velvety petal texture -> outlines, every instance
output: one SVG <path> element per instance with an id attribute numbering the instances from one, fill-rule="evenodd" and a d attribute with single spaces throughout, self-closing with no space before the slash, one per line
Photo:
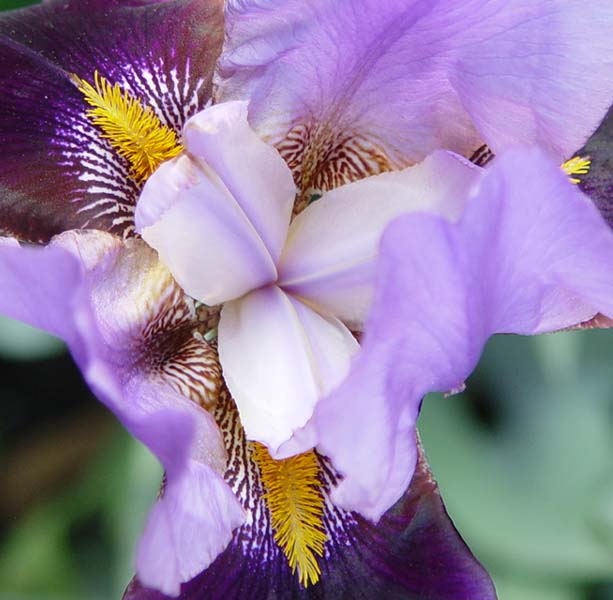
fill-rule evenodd
<path id="1" fill-rule="evenodd" d="M 427 392 L 459 390 L 475 365 L 488 337 L 496 333 L 534 334 L 563 328 L 589 319 L 598 312 L 613 316 L 613 234 L 593 205 L 541 150 L 516 149 L 497 159 L 467 203 L 465 213 L 455 225 L 429 213 L 405 215 L 396 220 L 384 235 L 378 268 L 379 285 L 360 353 L 352 366 L 352 373 L 336 392 L 319 403 L 314 418 L 322 450 L 344 477 L 332 496 L 338 504 L 375 520 L 404 492 L 416 454 L 406 447 L 413 434 L 421 400 Z M 360 431 L 360 443 L 355 444 L 355 432 Z"/>
<path id="2" fill-rule="evenodd" d="M 182 302 L 183 295 L 152 251 L 141 240 L 123 243 L 112 235 L 101 232 L 66 232 L 47 247 L 21 247 L 13 240 L 4 239 L 0 245 L 0 288 L 8 291 L 0 296 L 0 313 L 23 320 L 65 339 L 87 381 L 97 395 L 118 417 L 130 432 L 154 453 L 166 470 L 166 488 L 151 513 L 139 550 L 137 562 L 139 576 L 150 585 L 170 594 L 178 593 L 180 583 L 193 577 L 210 563 L 231 539 L 232 529 L 243 522 L 243 511 L 229 487 L 220 479 L 227 459 L 223 442 L 213 417 L 189 398 L 190 365 L 185 363 L 181 381 L 171 376 L 175 366 L 181 362 L 181 350 L 194 339 L 198 346 L 190 351 L 201 357 L 200 367 L 206 366 L 206 343 L 193 338 L 190 307 Z M 201 495 L 209 502 L 203 507 Z"/>
<path id="3" fill-rule="evenodd" d="M 609 224 L 613 227 L 613 109 L 610 109 L 607 116 L 601 125 L 582 150 L 577 153 L 581 156 L 588 156 L 591 160 L 591 167 L 588 174 L 580 176 L 580 187 L 595 203 Z"/>
<path id="4" fill-rule="evenodd" d="M 237 298 L 252 290 L 277 280 L 276 264 L 287 234 L 295 193 L 295 187 L 290 172 L 276 150 L 259 139 L 247 124 L 247 103 L 236 102 L 212 107 L 199 113 L 186 124 L 184 135 L 187 154 L 161 166 L 147 182 L 138 203 L 135 218 L 137 229 L 148 243 L 156 249 L 179 283 L 190 295 L 207 304 L 213 305 Z"/>
<path id="5" fill-rule="evenodd" d="M 61 231 L 82 227 L 96 228 L 128 235 L 133 229 L 133 209 L 140 187 L 130 176 L 129 163 L 116 153 L 85 114 L 89 107 L 73 79 L 73 74 L 93 84 L 96 71 L 112 84 L 116 83 L 154 111 L 163 123 L 178 133 L 187 119 L 201 109 L 210 98 L 212 70 L 221 49 L 223 33 L 223 2 L 219 0 L 176 0 L 172 1 L 122 0 L 51 0 L 35 6 L 2 14 L 0 20 L 0 144 L 3 150 L 0 166 L 0 230 L 31 241 L 45 241 Z"/>
<path id="6" fill-rule="evenodd" d="M 368 0 L 232 0 L 228 2 L 226 43 L 218 68 L 219 100 L 251 99 L 251 121 L 257 131 L 279 147 L 303 188 L 329 189 L 347 181 L 419 161 L 436 149 L 452 150 L 468 156 L 485 142 L 497 153 L 517 143 L 540 144 L 561 160 L 580 147 L 602 119 L 613 98 L 613 40 L 610 35 L 613 7 L 608 0 L 596 0 L 587 4 L 560 0 Z"/>
<path id="7" fill-rule="evenodd" d="M 256 543 L 246 542 L 247 525 L 237 531 L 231 544 L 206 571 L 182 587 L 180 600 L 225 600 L 237 598 L 248 600 L 277 600 L 284 598 L 303 600 L 336 600 L 340 598 L 371 600 L 378 598 L 394 600 L 422 600 L 429 598 L 440 600 L 494 600 L 496 596 L 492 582 L 483 567 L 477 562 L 461 539 L 446 513 L 438 490 L 422 452 L 411 486 L 393 508 L 375 525 L 356 514 L 333 509 L 325 525 L 332 538 L 326 543 L 325 560 L 321 560 L 322 576 L 318 583 L 307 588 L 301 587 L 273 540 L 265 536 Z M 135 579 L 126 592 L 123 600 L 162 600 L 166 597 L 148 588 Z"/>

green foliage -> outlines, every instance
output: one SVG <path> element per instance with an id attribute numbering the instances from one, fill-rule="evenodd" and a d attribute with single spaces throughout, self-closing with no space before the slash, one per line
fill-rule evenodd
<path id="1" fill-rule="evenodd" d="M 117 425 L 84 476 L 67 486 L 62 493 L 38 503 L 15 523 L 10 532 L 0 544 L 0 599 L 23 600 L 82 600 L 105 600 L 109 598 L 120 598 L 133 573 L 133 557 L 135 542 L 144 525 L 146 513 L 156 497 L 161 479 L 161 468 L 152 456 Z"/>
<path id="2" fill-rule="evenodd" d="M 63 342 L 41 331 L 19 322 L 0 316 L 0 357 L 9 359 L 26 360 L 44 359 L 61 354 L 65 348 Z"/>
<path id="3" fill-rule="evenodd" d="M 38 3 L 32 0 L 0 0 L 0 10 L 8 10 Z"/>
<path id="4" fill-rule="evenodd" d="M 613 359 L 613 331 L 570 332 L 537 338 L 499 337 L 491 342 L 465 394 L 455 398 L 427 397 L 420 422 L 425 449 L 451 515 L 473 550 L 500 581 L 510 582 L 502 598 L 513 600 L 548 597 L 511 590 L 542 586 L 561 587 L 569 593 L 552 597 L 584 598 L 582 587 L 613 581 L 613 390 L 610 364 Z M 486 426 L 476 415 L 489 415 Z"/>

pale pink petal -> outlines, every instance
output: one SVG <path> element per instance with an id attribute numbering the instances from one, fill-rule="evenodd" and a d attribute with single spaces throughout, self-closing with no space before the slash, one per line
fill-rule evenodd
<path id="1" fill-rule="evenodd" d="M 279 264 L 279 285 L 285 290 L 334 315 L 357 330 L 361 329 L 371 303 L 375 277 L 375 267 L 380 237 L 390 221 L 401 214 L 411 212 L 429 212 L 453 220 L 458 218 L 463 208 L 470 186 L 478 180 L 481 170 L 457 155 L 441 151 L 431 154 L 423 163 L 399 172 L 386 173 L 343 186 L 325 194 L 302 212 L 291 224 L 288 239 Z"/>
<path id="2" fill-rule="evenodd" d="M 272 286 L 251 293 L 239 300 L 224 305 L 219 326 L 219 352 L 225 380 L 237 404 L 242 422 L 249 439 L 265 443 L 274 454 L 283 442 L 287 441 L 295 430 L 305 425 L 320 397 L 333 389 L 348 372 L 350 358 L 358 349 L 357 341 L 338 319 L 322 316 L 276 287 Z"/>
<path id="3" fill-rule="evenodd" d="M 144 240 L 159 253 L 160 258 L 184 290 L 191 296 L 209 305 L 215 305 L 240 296 L 252 289 L 275 280 L 277 275 L 275 266 L 266 248 L 238 205 L 212 172 L 207 175 L 185 155 L 161 166 L 147 182 L 137 206 L 136 225 Z M 145 219 L 153 215 L 155 208 L 169 197 L 171 205 L 146 227 Z"/>
<path id="4" fill-rule="evenodd" d="M 286 237 L 293 206 L 296 190 L 290 171 L 276 150 L 261 140 L 249 125 L 247 120 L 248 112 L 247 102 L 228 102 L 208 109 L 197 114 L 186 123 L 184 133 L 186 147 L 192 158 L 204 161 L 220 178 L 261 238 L 274 262 L 278 261 Z"/>

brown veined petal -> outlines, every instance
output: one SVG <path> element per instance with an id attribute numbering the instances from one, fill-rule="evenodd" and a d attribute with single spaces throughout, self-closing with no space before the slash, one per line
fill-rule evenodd
<path id="1" fill-rule="evenodd" d="M 56 237 L 48 247 L 21 246 L 13 239 L 0 239 L 0 303 L 2 311 L 64 338 L 85 378 L 101 401 L 115 413 L 128 430 L 154 453 L 165 469 L 167 486 L 150 514 L 137 554 L 137 571 L 144 581 L 168 593 L 179 592 L 179 586 L 207 567 L 231 540 L 232 530 L 243 522 L 243 510 L 222 477 L 227 456 L 220 432 L 211 414 L 195 403 L 213 403 L 220 382 L 215 350 L 201 335 L 198 309 L 182 293 L 149 247 L 141 239 L 124 242 L 109 233 L 97 231 L 71 231 Z"/>
<path id="2" fill-rule="evenodd" d="M 449 149 L 468 157 L 485 142 L 496 154 L 516 143 L 543 145 L 563 161 L 582 144 L 603 116 L 613 96 L 610 59 L 613 41 L 609 33 L 610 1 L 598 0 L 587 6 L 562 0 L 527 1 L 481 0 L 230 0 L 227 4 L 227 36 L 218 71 L 218 100 L 249 99 L 251 122 L 266 139 L 277 145 L 293 170 L 306 204 L 313 191 L 322 191 L 354 179 L 417 162 L 436 149 Z"/>
<path id="3" fill-rule="evenodd" d="M 156 252 L 147 246 L 142 240 L 132 239 L 123 242 L 111 235 L 93 231 L 76 231 L 65 233 L 54 241 L 80 256 L 86 268 L 92 269 L 91 280 L 91 294 L 97 323 L 109 350 L 109 359 L 116 363 L 118 369 L 127 371 L 123 379 L 128 379 L 135 373 L 171 386 L 176 392 L 206 408 L 210 408 L 216 403 L 222 381 L 216 343 L 205 339 L 206 334 L 217 325 L 218 315 L 213 309 L 204 312 L 183 291 L 159 260 Z M 109 254 L 105 261 L 100 261 L 103 254 Z"/>

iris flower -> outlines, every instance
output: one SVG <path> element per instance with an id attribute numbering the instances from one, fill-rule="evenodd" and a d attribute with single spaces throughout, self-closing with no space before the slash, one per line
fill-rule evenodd
<path id="1" fill-rule="evenodd" d="M 135 579 L 125 598 L 155 598 L 159 592 L 184 598 L 252 597 L 495 598 L 492 582 L 449 522 L 419 446 L 415 426 L 422 397 L 430 391 L 458 391 L 474 366 L 487 338 L 496 332 L 535 334 L 585 323 L 600 314 L 613 317 L 613 235 L 592 202 L 567 178 L 585 167 L 580 158 L 567 163 L 601 121 L 613 97 L 610 30 L 613 9 L 603 0 L 584 5 L 562 1 L 422 1 L 239 0 L 233 1 L 54 0 L 0 18 L 0 138 L 6 151 L 0 164 L 0 229 L 0 311 L 63 337 L 94 392 L 159 459 L 165 470 L 164 484 L 138 546 Z"/>

